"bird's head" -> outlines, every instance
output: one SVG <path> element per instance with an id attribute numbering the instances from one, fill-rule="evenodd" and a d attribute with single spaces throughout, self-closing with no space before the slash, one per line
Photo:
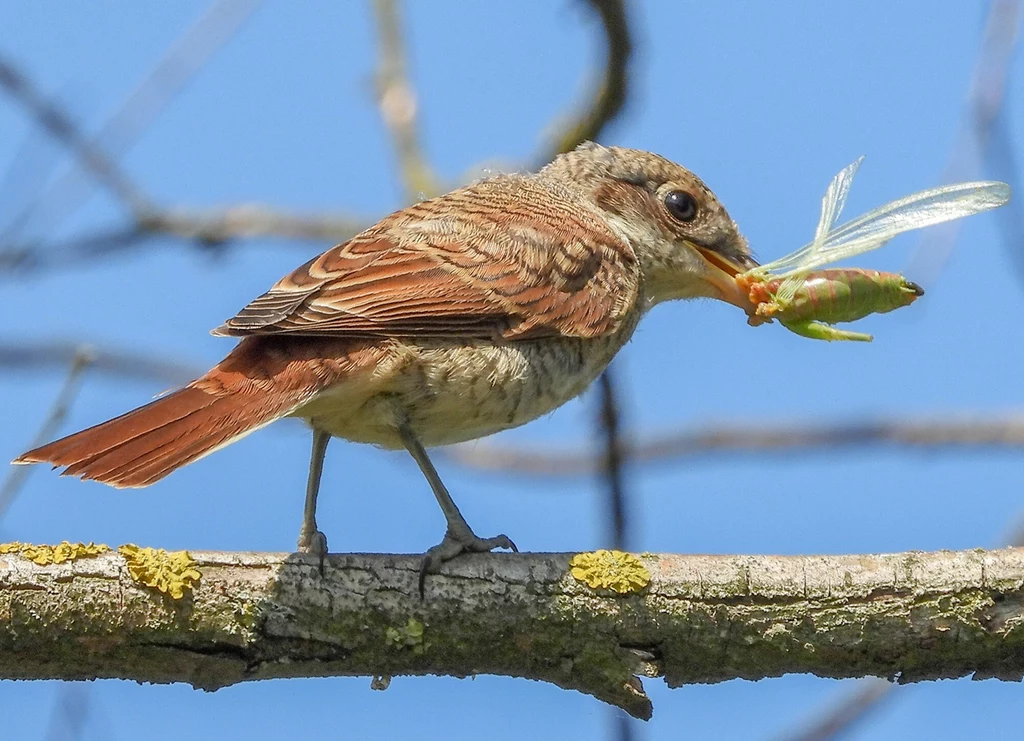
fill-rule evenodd
<path id="1" fill-rule="evenodd" d="M 670 299 L 710 297 L 736 305 L 748 312 L 754 310 L 746 293 L 736 285 L 735 276 L 758 265 L 751 255 L 745 238 L 712 191 L 690 171 L 660 156 L 640 150 L 603 146 L 589 142 L 557 158 L 541 172 L 582 188 L 588 198 L 602 213 L 610 227 L 632 246 L 640 262 L 646 302 L 651 305 Z"/>

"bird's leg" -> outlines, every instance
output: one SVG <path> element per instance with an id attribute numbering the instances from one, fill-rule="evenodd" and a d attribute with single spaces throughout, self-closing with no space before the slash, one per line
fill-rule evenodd
<path id="1" fill-rule="evenodd" d="M 427 480 L 448 523 L 444 539 L 437 545 L 429 549 L 424 556 L 420 572 L 419 589 L 422 597 L 425 578 L 428 573 L 436 573 L 441 564 L 465 552 L 488 552 L 496 548 L 504 548 L 518 552 L 514 543 L 505 535 L 500 535 L 490 538 L 479 538 L 472 530 L 460 512 L 443 483 L 429 458 L 425 449 L 411 430 L 406 422 L 398 428 L 403 442 Z"/>
<path id="2" fill-rule="evenodd" d="M 328 551 L 326 535 L 317 528 L 315 517 L 316 506 L 325 453 L 330 439 L 330 434 L 314 428 L 312 450 L 306 492 L 303 519 L 298 540 L 298 552 L 318 555 L 321 576 L 324 572 L 324 562 Z"/>

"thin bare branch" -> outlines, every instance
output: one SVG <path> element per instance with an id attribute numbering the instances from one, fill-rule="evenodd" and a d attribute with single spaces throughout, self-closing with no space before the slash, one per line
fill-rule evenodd
<path id="1" fill-rule="evenodd" d="M 140 212 L 148 207 L 149 202 L 142 192 L 110 157 L 93 141 L 88 140 L 63 108 L 47 100 L 45 96 L 33 86 L 28 77 L 11 61 L 0 56 L 0 85 L 13 98 L 25 107 L 41 128 L 65 146 L 74 156 L 78 164 L 95 178 L 98 183 L 105 187 L 134 213 Z"/>
<path id="2" fill-rule="evenodd" d="M 819 718 L 814 719 L 808 726 L 793 734 L 787 734 L 781 737 L 787 741 L 828 741 L 839 737 L 861 721 L 870 713 L 877 709 L 883 700 L 891 697 L 893 692 L 898 686 L 882 679 L 869 678 L 860 681 L 855 689 L 833 706 L 827 707 Z"/>
<path id="3" fill-rule="evenodd" d="M 47 741 L 74 741 L 83 738 L 83 732 L 90 713 L 90 685 L 82 684 L 62 683 L 58 688 L 56 698 L 51 712 L 46 737 Z"/>
<path id="4" fill-rule="evenodd" d="M 298 214 L 254 204 L 215 209 L 170 208 L 165 210 L 153 210 L 141 215 L 138 224 L 104 231 L 45 246 L 33 243 L 11 245 L 0 253 L 0 273 L 23 273 L 47 269 L 66 268 L 137 248 L 141 243 L 161 237 L 171 237 L 190 241 L 208 248 L 219 248 L 234 240 L 274 237 L 297 240 L 342 242 L 365 228 L 370 222 L 343 214 Z"/>
<path id="5" fill-rule="evenodd" d="M 632 55 L 631 33 L 625 3 L 621 0 L 586 0 L 598 17 L 603 31 L 606 49 L 605 66 L 591 101 L 581 112 L 570 116 L 557 134 L 553 136 L 553 145 L 538 158 L 538 165 L 549 162 L 556 154 L 569 151 L 585 141 L 598 139 L 605 128 L 623 109 L 629 90 L 629 65 Z"/>
<path id="6" fill-rule="evenodd" d="M 106 152 L 108 159 L 116 160 L 130 149 L 141 135 L 195 76 L 234 35 L 259 4 L 261 0 L 215 0 L 204 14 L 175 41 L 119 109 L 88 142 L 93 150 Z M 91 192 L 82 182 L 77 171 L 73 169 L 60 179 L 32 205 L 32 218 L 51 228 L 78 209 Z M 137 219 L 145 210 L 146 203 L 125 202 Z"/>
<path id="7" fill-rule="evenodd" d="M 623 444 L 620 420 L 620 408 L 617 391 L 611 369 L 607 369 L 600 377 L 601 427 L 603 442 L 602 479 L 608 495 L 607 508 L 608 517 L 611 527 L 611 547 L 621 550 L 628 548 L 629 522 L 629 504 L 624 478 L 624 468 L 626 461 L 626 452 Z"/>
<path id="8" fill-rule="evenodd" d="M 0 68 L 0 83 L 26 105 L 40 125 L 70 148 L 78 165 L 113 192 L 131 213 L 132 226 L 54 246 L 36 242 L 13 243 L 14 236 L 31 218 L 52 228 L 81 205 L 90 193 L 75 167 L 13 219 L 0 244 L 0 271 L 25 270 L 64 266 L 137 245 L 154 234 L 189 235 L 201 244 L 218 244 L 233 236 L 251 236 L 280 228 L 288 237 L 291 232 L 317 232 L 318 238 L 327 227 L 336 226 L 331 217 L 313 217 L 310 224 L 297 224 L 301 218 L 264 212 L 251 207 L 239 207 L 211 215 L 156 208 L 117 166 L 116 159 L 127 151 L 170 102 L 236 32 L 256 8 L 260 0 L 219 0 L 170 47 L 146 78 L 96 136 L 88 138 L 76 127 L 71 116 L 37 92 L 24 75 L 9 63 Z M 255 225 L 240 224 L 240 215 L 251 217 Z"/>
<path id="9" fill-rule="evenodd" d="M 992 0 L 979 55 L 976 60 L 968 97 L 968 106 L 962 131 L 942 178 L 943 182 L 976 178 L 984 163 L 996 166 L 1000 177 L 1016 187 L 1020 172 L 1007 164 L 1007 155 L 1014 151 L 1004 127 L 999 124 L 1004 114 L 1004 103 L 1009 68 L 1018 42 L 1021 23 L 1024 18 L 1024 2 L 1020 0 Z M 949 258 L 963 224 L 961 219 L 927 231 L 920 241 L 906 272 L 926 286 L 934 283 Z M 1007 246 L 1024 274 L 1024 261 L 1020 257 L 1019 242 L 1008 242 Z M 1015 205 L 1011 205 L 1012 213 L 1002 214 L 1003 218 L 1021 218 L 1021 210 Z M 993 157 L 994 150 L 1001 152 L 1001 157 Z M 1015 231 L 1020 232 L 1019 222 Z"/>
<path id="10" fill-rule="evenodd" d="M 407 199 L 413 200 L 436 195 L 444 190 L 428 164 L 423 154 L 417 129 L 417 98 L 407 75 L 405 50 L 397 0 L 375 0 L 374 5 L 377 22 L 380 59 L 376 82 L 380 111 L 392 138 Z"/>
<path id="11" fill-rule="evenodd" d="M 210 243 L 215 243 L 242 238 L 273 237 L 319 241 L 344 241 L 369 225 L 368 221 L 341 214 L 296 214 L 258 205 L 240 205 L 223 209 L 195 210 L 176 208 L 145 214 L 140 220 L 140 227 L 147 233 L 173 236 Z"/>
<path id="12" fill-rule="evenodd" d="M 94 360 L 94 355 L 88 346 L 80 345 L 75 351 L 64 383 L 38 431 L 30 443 L 26 446 L 26 450 L 39 446 L 53 438 L 63 423 L 78 393 L 84 372 Z M 30 468 L 26 466 L 10 466 L 0 488 L 0 520 L 4 515 L 13 502 L 30 473 Z"/>
<path id="13" fill-rule="evenodd" d="M 367 226 L 368 220 L 342 215 L 291 214 L 256 205 L 204 210 L 156 207 L 138 196 L 133 224 L 51 245 L 34 242 L 6 245 L 0 255 L 0 272 L 20 272 L 69 266 L 128 250 L 158 235 L 190 240 L 210 248 L 232 240 L 271 236 L 299 239 L 343 241 Z M 70 118 L 57 109 L 58 121 L 67 122 L 67 139 L 97 148 L 107 139 L 119 142 L 118 151 L 123 151 L 181 86 L 238 27 L 256 3 L 223 0 L 174 46 L 154 72 L 96 138 L 90 142 L 70 128 Z M 394 0 L 378 0 L 376 4 L 381 38 L 380 103 L 383 116 L 392 134 L 409 198 L 436 194 L 441 188 L 422 155 L 416 129 L 416 98 L 407 78 L 398 12 Z M 590 110 L 570 127 L 576 133 L 562 136 L 562 148 L 571 148 L 582 138 L 593 137 L 621 109 L 626 81 L 625 69 L 630 49 L 628 28 L 622 3 L 617 0 L 591 0 L 605 28 L 609 49 L 605 78 Z M 74 198 L 61 196 L 63 186 L 59 182 L 46 200 L 74 205 Z M 183 49 L 198 40 L 203 42 L 182 62 Z M 112 158 L 106 157 L 107 169 L 117 174 Z"/>
<path id="14" fill-rule="evenodd" d="M 201 374 L 204 369 L 173 360 L 151 356 L 131 351 L 105 349 L 75 341 L 54 340 L 48 341 L 17 343 L 6 341 L 0 345 L 0 370 L 24 371 L 51 368 L 72 367 L 83 352 L 88 355 L 90 372 L 97 372 L 125 378 L 175 386 L 186 383 Z"/>
<path id="15" fill-rule="evenodd" d="M 949 414 L 926 420 L 897 419 L 873 423 L 853 422 L 819 426 L 798 424 L 763 426 L 709 426 L 701 430 L 672 432 L 645 440 L 623 443 L 623 451 L 632 463 L 666 462 L 683 458 L 707 457 L 711 454 L 754 455 L 772 455 L 850 447 L 881 445 L 925 449 L 947 447 L 961 453 L 968 449 L 1024 448 L 1024 415 L 975 417 L 971 418 Z M 454 460 L 476 468 L 526 474 L 551 476 L 592 474 L 602 469 L 602 455 L 570 450 L 558 451 L 511 447 L 482 441 L 451 446 L 445 451 Z"/>

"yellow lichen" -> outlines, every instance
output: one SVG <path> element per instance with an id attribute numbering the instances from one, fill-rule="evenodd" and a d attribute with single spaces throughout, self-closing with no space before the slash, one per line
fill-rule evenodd
<path id="1" fill-rule="evenodd" d="M 637 593 L 650 583 L 650 573 L 641 560 L 637 556 L 617 550 L 602 550 L 577 554 L 570 561 L 571 575 L 577 580 L 586 584 L 593 589 L 609 589 L 622 594 Z"/>
<path id="2" fill-rule="evenodd" d="M 0 554 L 8 554 L 17 553 L 39 565 L 59 564 L 81 558 L 93 557 L 110 551 L 108 546 L 91 542 L 87 544 L 79 542 L 75 543 L 64 541 L 56 545 L 34 545 L 15 541 L 8 543 L 0 544 Z"/>
<path id="3" fill-rule="evenodd" d="M 118 546 L 118 552 L 125 558 L 131 578 L 140 583 L 159 590 L 174 599 L 181 599 L 200 577 L 196 564 L 187 551 L 167 551 L 163 549 L 145 548 L 132 544 Z"/>
<path id="4" fill-rule="evenodd" d="M 425 625 L 421 622 L 410 616 L 406 626 L 399 628 L 387 627 L 385 633 L 386 638 L 388 643 L 397 647 L 410 649 L 416 654 L 421 654 L 430 646 L 424 639 Z"/>

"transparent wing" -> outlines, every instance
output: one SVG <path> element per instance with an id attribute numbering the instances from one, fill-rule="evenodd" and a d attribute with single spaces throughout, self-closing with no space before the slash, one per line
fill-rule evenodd
<path id="1" fill-rule="evenodd" d="M 832 230 L 845 205 L 853 179 L 865 157 L 862 156 L 839 172 L 830 183 L 823 197 L 821 216 L 815 233 L 814 244 L 824 239 L 827 234 Z"/>
<path id="2" fill-rule="evenodd" d="M 823 197 L 820 218 L 816 228 L 814 240 L 799 251 L 802 258 L 812 260 L 823 248 L 827 236 L 832 230 L 845 205 L 852 182 L 864 158 L 862 156 L 839 172 L 831 181 Z M 801 274 L 806 271 L 800 270 L 781 284 L 775 297 L 784 304 L 792 300 L 803 282 Z M 793 253 L 792 257 L 799 253 Z"/>
<path id="3" fill-rule="evenodd" d="M 794 299 L 797 291 L 804 283 L 806 275 L 806 271 L 799 271 L 792 274 L 783 281 L 776 292 L 774 298 L 780 305 L 785 306 Z"/>
<path id="4" fill-rule="evenodd" d="M 865 214 L 827 233 L 823 239 L 813 241 L 791 254 L 772 262 L 760 266 L 758 272 L 766 271 L 777 274 L 810 270 L 878 248 L 899 234 L 957 219 L 1002 206 L 1010 199 L 1010 188 L 1006 183 L 991 181 L 959 183 L 922 191 L 888 203 Z"/>

